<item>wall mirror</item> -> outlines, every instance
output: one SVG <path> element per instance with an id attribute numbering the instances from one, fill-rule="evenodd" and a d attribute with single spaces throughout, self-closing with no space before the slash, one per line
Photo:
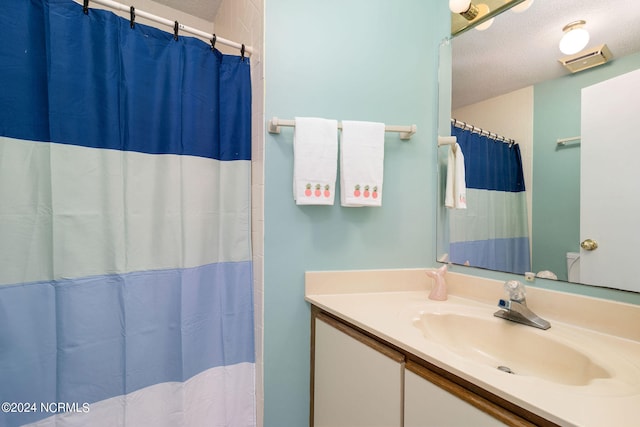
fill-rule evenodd
<path id="1" fill-rule="evenodd" d="M 451 72 L 451 117 L 484 130 L 516 141 L 520 149 L 526 188 L 527 221 L 531 272 L 545 274 L 550 273 L 559 280 L 640 292 L 640 283 L 632 273 L 636 241 L 640 234 L 640 222 L 631 218 L 640 212 L 640 205 L 614 206 L 604 193 L 600 204 L 607 222 L 618 222 L 625 233 L 618 242 L 609 241 L 610 233 L 592 236 L 600 246 L 592 252 L 580 246 L 586 240 L 581 202 L 585 202 L 584 163 L 589 135 L 582 135 L 582 94 L 585 89 L 640 70 L 640 27 L 634 22 L 640 14 L 640 3 L 635 0 L 567 0 L 561 1 L 529 0 L 524 11 L 507 10 L 494 18 L 490 26 L 482 31 L 470 28 L 449 40 Z M 597 277 L 580 273 L 582 261 L 608 247 L 617 247 L 618 255 L 605 270 L 620 270 L 621 281 L 610 283 L 607 275 Z M 617 140 L 599 137 L 595 143 L 610 145 L 608 151 L 619 154 L 608 161 L 602 158 L 599 170 L 589 170 L 590 181 L 614 182 L 624 158 L 639 156 L 618 150 Z M 586 21 L 580 26 L 590 33 L 586 48 L 574 55 L 563 54 L 558 46 L 565 27 L 576 21 Z M 455 210 L 440 208 L 438 212 L 438 261 L 447 261 L 451 247 L 450 220 Z M 573 73 L 558 60 L 594 53 L 611 55 L 604 64 Z M 640 103 L 637 98 L 626 105 L 631 117 L 640 115 Z M 439 166 L 446 166 L 449 147 L 438 148 Z M 625 138 L 640 146 L 640 134 L 636 131 Z M 444 190 L 446 174 L 442 167 L 439 173 L 440 189 Z M 604 121 L 606 109 L 595 113 L 595 122 Z M 631 215 L 616 216 L 611 213 L 624 210 L 631 211 Z M 438 207 L 444 205 L 444 193 L 440 191 Z M 635 189 L 635 198 L 640 199 L 640 184 Z M 590 60 L 587 56 L 572 63 L 576 64 Z M 443 123 L 440 119 L 440 134 L 445 136 Z M 605 163 L 614 168 L 604 173 Z M 497 271 L 502 268 L 482 267 Z"/>

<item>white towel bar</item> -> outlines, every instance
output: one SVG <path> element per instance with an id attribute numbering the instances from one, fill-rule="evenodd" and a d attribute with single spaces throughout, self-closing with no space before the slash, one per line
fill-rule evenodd
<path id="1" fill-rule="evenodd" d="M 582 140 L 581 139 L 580 135 L 575 137 L 565 138 L 561 139 L 557 139 L 557 145 L 562 146 L 566 145 L 567 142 Z"/>
<path id="2" fill-rule="evenodd" d="M 405 140 L 409 140 L 417 131 L 417 127 L 414 123 L 413 125 L 407 126 L 385 125 L 385 132 L 396 132 L 400 133 L 400 139 Z M 295 120 L 288 120 L 278 119 L 277 117 L 273 117 L 268 124 L 268 132 L 271 133 L 280 134 L 280 126 L 289 127 L 295 127 Z M 342 129 L 342 126 L 340 122 L 338 125 L 338 129 Z"/>
<path id="3" fill-rule="evenodd" d="M 457 137 L 455 136 L 438 136 L 438 147 L 446 145 L 455 145 L 457 142 Z"/>

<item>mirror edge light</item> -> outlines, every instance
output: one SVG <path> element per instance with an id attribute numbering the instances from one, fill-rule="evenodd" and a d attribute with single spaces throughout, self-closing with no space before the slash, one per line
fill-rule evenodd
<path id="1" fill-rule="evenodd" d="M 451 15 L 451 33 L 452 37 L 457 36 L 486 22 L 502 13 L 527 0 L 483 0 L 482 4 L 488 6 L 488 11 L 483 13 L 483 11 L 480 12 L 477 17 L 470 21 L 466 19 L 460 14 L 452 12 Z"/>

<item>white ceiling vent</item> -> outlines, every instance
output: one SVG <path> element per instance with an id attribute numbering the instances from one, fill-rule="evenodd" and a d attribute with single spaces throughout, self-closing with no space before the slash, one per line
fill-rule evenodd
<path id="1" fill-rule="evenodd" d="M 605 43 L 601 45 L 587 50 L 585 50 L 573 55 L 567 56 L 558 60 L 563 65 L 570 71 L 574 73 L 603 64 L 610 60 L 612 56 L 611 52 Z"/>

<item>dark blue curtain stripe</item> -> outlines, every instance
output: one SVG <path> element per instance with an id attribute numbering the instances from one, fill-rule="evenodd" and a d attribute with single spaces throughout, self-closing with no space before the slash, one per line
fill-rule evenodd
<path id="1" fill-rule="evenodd" d="M 181 37 L 176 42 L 170 33 L 140 24 L 131 29 L 128 20 L 120 18 L 111 12 L 91 9 L 89 15 L 83 15 L 82 6 L 70 0 L 28 0 L 16 2 L 3 10 L 0 22 L 9 34 L 0 48 L 0 82 L 4 87 L 0 94 L 0 108 L 14 113 L 0 116 L 0 135 L 37 141 L 47 141 L 98 148 L 133 151 L 154 154 L 173 154 L 198 156 L 222 160 L 251 160 L 251 127 L 237 125 L 238 115 L 251 116 L 251 87 L 236 80 L 240 77 L 243 81 L 250 81 L 250 59 L 213 52 L 208 44 L 190 37 Z M 231 102 L 238 111 L 227 108 Z"/>
<path id="2" fill-rule="evenodd" d="M 451 129 L 452 135 L 457 137 L 457 141 L 463 152 L 465 159 L 466 188 L 485 189 L 499 191 L 520 192 L 525 190 L 525 186 L 520 149 L 517 144 L 511 145 L 491 139 L 486 136 L 471 132 L 452 125 Z"/>
<path id="3" fill-rule="evenodd" d="M 3 40 L 0 44 L 0 112 L 0 135 L 32 140 L 49 141 L 49 113 L 46 95 L 47 91 L 47 62 L 45 13 L 43 3 L 37 0 L 24 0 L 22 1 L 4 1 L 0 10 L 0 26 Z"/>
<path id="4" fill-rule="evenodd" d="M 22 402 L 95 402 L 132 392 L 151 385 L 172 381 L 182 382 L 207 369 L 245 362 L 254 363 L 252 265 L 248 262 L 222 263 L 187 269 L 151 271 L 9 286 L 3 287 L 0 308 L 3 323 L 0 332 L 0 386 L 3 401 Z M 42 413 L 0 414 L 0 426 L 13 426 L 35 421 L 47 415 Z"/>
<path id="5" fill-rule="evenodd" d="M 461 265 L 467 263 L 472 266 L 494 270 L 510 272 L 518 274 L 523 274 L 530 270 L 530 262 L 529 237 L 518 237 L 516 238 L 495 239 L 485 240 L 458 242 L 450 243 L 450 247 L 449 258 L 452 263 Z"/>

